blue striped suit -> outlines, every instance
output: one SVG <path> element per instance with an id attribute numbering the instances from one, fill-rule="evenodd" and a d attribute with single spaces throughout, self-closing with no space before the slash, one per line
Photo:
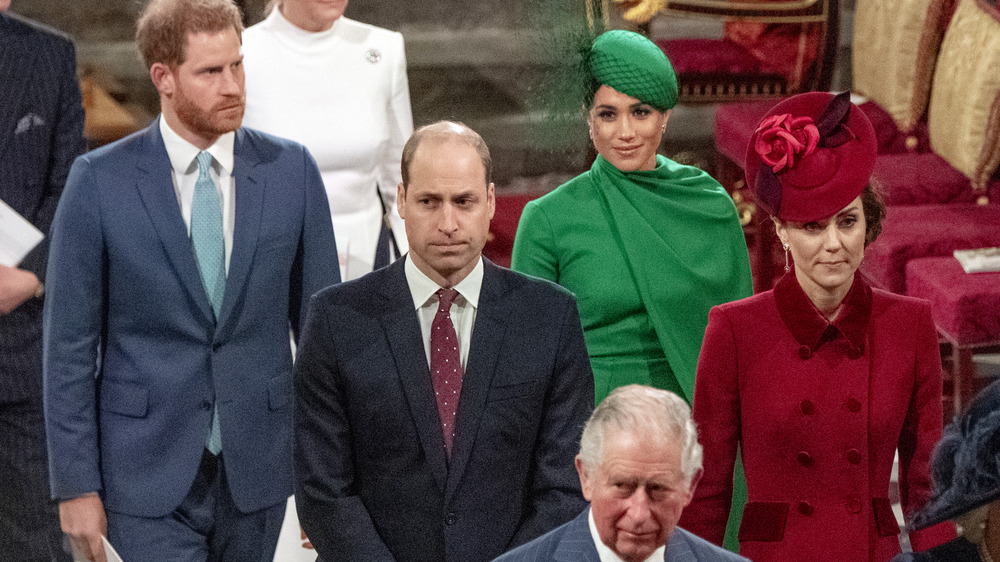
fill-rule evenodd
<path id="1" fill-rule="evenodd" d="M 0 12 L 0 198 L 42 231 L 47 233 L 72 160 L 82 151 L 84 118 L 77 76 L 74 45 L 65 35 L 15 15 Z M 48 471 L 41 406 L 42 300 L 32 298 L 0 318 L 0 560 L 67 560 L 61 549 L 61 535 L 55 507 L 49 500 Z M 44 283 L 48 244 L 45 240 L 20 263 L 20 268 L 32 272 Z"/>
<path id="2" fill-rule="evenodd" d="M 497 558 L 493 562 L 601 562 L 590 531 L 588 520 L 589 507 L 573 520 Z M 706 541 L 676 526 L 668 541 L 664 557 L 664 562 L 712 562 L 716 561 L 731 562 L 746 561 L 746 559 Z"/>

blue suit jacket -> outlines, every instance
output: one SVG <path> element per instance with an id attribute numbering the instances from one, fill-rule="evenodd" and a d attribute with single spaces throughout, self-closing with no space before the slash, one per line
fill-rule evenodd
<path id="1" fill-rule="evenodd" d="M 495 562 L 601 562 L 590 531 L 588 519 L 589 507 L 573 520 L 528 543 L 497 558 Z M 668 541 L 664 557 L 665 562 L 747 561 L 747 559 L 721 548 L 676 526 Z"/>
<path id="2" fill-rule="evenodd" d="M 0 198 L 47 235 L 61 193 L 72 161 L 82 152 L 84 115 L 76 72 L 75 50 L 71 41 L 63 34 L 12 14 L 0 12 Z M 40 401 L 42 393 L 41 357 L 42 353 L 42 301 L 30 299 L 9 314 L 0 316 L 0 402 Z M 19 267 L 33 273 L 44 283 L 48 252 L 48 237 L 22 260 Z"/>
<path id="3" fill-rule="evenodd" d="M 582 426 L 593 407 L 593 381 L 575 300 L 563 288 L 485 262 L 483 283 L 460 398 L 452 456 L 447 458 L 419 323 L 404 271 L 404 259 L 388 267 L 315 295 L 296 364 L 296 500 L 302 526 L 324 560 L 455 562 L 483 562 L 570 519 L 585 505 L 573 465 Z"/>
<path id="4" fill-rule="evenodd" d="M 326 195 L 314 161 L 303 146 L 249 129 L 237 130 L 234 149 L 235 213 L 233 244 L 224 298 L 217 322 L 206 294 L 172 181 L 171 166 L 156 121 L 150 128 L 78 158 L 74 163 L 52 227 L 45 316 L 44 393 L 53 496 L 62 500 L 100 489 L 106 509 L 135 516 L 163 516 L 178 506 L 191 487 L 203 452 L 214 405 L 218 405 L 227 478 L 238 509 L 249 511 L 283 502 L 291 492 L 292 361 L 288 325 L 297 328 L 312 293 L 339 281 L 336 250 Z"/>

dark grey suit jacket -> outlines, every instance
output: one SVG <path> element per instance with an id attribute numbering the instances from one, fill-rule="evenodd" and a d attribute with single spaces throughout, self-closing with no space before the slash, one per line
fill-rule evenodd
<path id="1" fill-rule="evenodd" d="M 0 13 L 0 198 L 47 235 L 61 193 L 72 161 L 83 149 L 83 130 L 84 116 L 76 71 L 75 49 L 71 41 L 59 32 L 9 13 Z M 9 314 L 0 316 L 0 402 L 15 402 L 41 399 L 42 302 L 31 298 Z M 47 238 L 21 262 L 20 267 L 33 273 L 44 282 L 48 251 Z"/>
<path id="2" fill-rule="evenodd" d="M 462 388 L 451 459 L 447 459 L 419 323 L 404 272 L 404 259 L 357 280 L 324 290 L 313 298 L 296 365 L 296 498 L 300 521 L 323 560 L 451 562 L 484 562 L 571 519 L 585 505 L 573 463 L 582 426 L 593 407 L 593 380 L 575 300 L 567 291 L 551 283 L 522 275 L 486 262 L 478 309 Z"/>
<path id="3" fill-rule="evenodd" d="M 601 562 L 590 531 L 588 521 L 589 507 L 573 520 L 528 543 L 497 558 L 494 562 Z M 668 541 L 664 557 L 664 562 L 708 562 L 713 561 L 732 562 L 747 561 L 747 559 L 715 545 L 677 526 Z"/>

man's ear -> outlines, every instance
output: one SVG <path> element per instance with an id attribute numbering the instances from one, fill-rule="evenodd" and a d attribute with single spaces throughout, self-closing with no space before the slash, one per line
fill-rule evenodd
<path id="1" fill-rule="evenodd" d="M 406 192 L 404 184 L 401 181 L 397 186 L 397 197 L 396 202 L 397 206 L 397 210 L 401 218 L 405 220 L 405 194 Z"/>
<path id="2" fill-rule="evenodd" d="M 592 482 L 589 472 L 580 455 L 575 456 L 575 466 L 580 480 L 581 488 L 584 497 L 587 501 L 591 501 L 592 491 Z"/>
<path id="3" fill-rule="evenodd" d="M 489 209 L 489 214 L 491 220 L 495 213 L 495 192 L 494 183 L 488 183 L 487 192 L 487 202 Z"/>
<path id="4" fill-rule="evenodd" d="M 156 62 L 151 65 L 150 70 L 150 77 L 155 87 L 161 95 L 172 96 L 175 90 L 175 81 L 173 73 L 169 66 L 160 62 Z"/>

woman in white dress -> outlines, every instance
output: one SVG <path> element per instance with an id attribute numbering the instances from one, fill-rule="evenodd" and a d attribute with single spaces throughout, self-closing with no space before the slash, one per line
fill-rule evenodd
<path id="1" fill-rule="evenodd" d="M 329 198 L 343 280 L 354 279 L 373 270 L 382 225 L 383 209 L 387 209 L 393 237 L 400 255 L 408 250 L 405 233 L 395 204 L 402 148 L 413 129 L 403 39 L 401 34 L 342 17 L 349 0 L 275 0 L 266 19 L 244 31 L 243 42 L 247 102 L 243 125 L 303 143 L 317 160 Z"/>

